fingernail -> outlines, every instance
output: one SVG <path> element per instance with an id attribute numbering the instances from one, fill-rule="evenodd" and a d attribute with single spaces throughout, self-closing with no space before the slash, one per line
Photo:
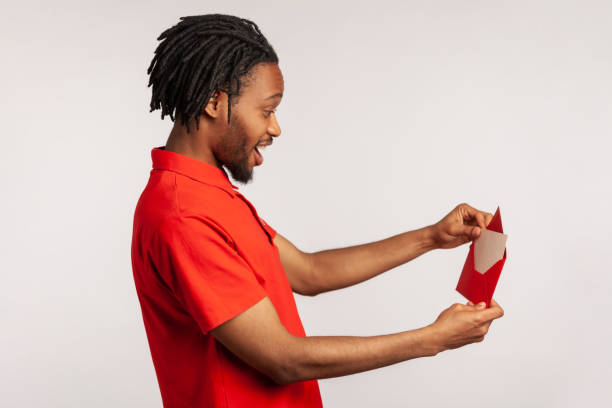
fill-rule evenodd
<path id="1" fill-rule="evenodd" d="M 477 307 L 482 309 L 483 308 L 487 305 L 486 304 L 485 302 L 479 302 L 477 306 Z"/>

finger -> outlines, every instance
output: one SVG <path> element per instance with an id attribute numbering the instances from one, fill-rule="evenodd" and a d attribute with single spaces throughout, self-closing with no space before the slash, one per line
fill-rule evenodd
<path id="1" fill-rule="evenodd" d="M 477 311 L 481 314 L 480 318 L 484 321 L 494 320 L 503 316 L 503 311 L 500 307 L 491 305 L 491 307 L 481 310 Z"/>
<path id="2" fill-rule="evenodd" d="M 480 212 L 475 213 L 475 217 L 479 227 L 484 229 L 486 227 L 484 214 Z"/>
<path id="3" fill-rule="evenodd" d="M 474 305 L 473 302 L 469 301 L 467 303 L 468 306 L 473 306 Z"/>
<path id="4" fill-rule="evenodd" d="M 483 327 L 487 330 L 488 330 L 493 321 L 494 320 L 489 320 L 482 324 L 482 328 Z"/>
<path id="5" fill-rule="evenodd" d="M 458 236 L 463 235 L 467 237 L 468 239 L 472 239 L 477 238 L 480 234 L 480 228 L 476 226 L 472 226 L 460 224 L 452 224 L 449 229 L 449 233 L 454 236 Z"/>
<path id="6" fill-rule="evenodd" d="M 486 228 L 485 217 L 485 213 L 476 209 L 472 207 L 467 204 L 464 204 L 464 208 L 469 218 L 471 218 L 475 219 L 479 227 L 484 228 Z"/>
<path id="7" fill-rule="evenodd" d="M 475 307 L 474 305 L 470 305 L 461 303 L 456 303 L 452 305 L 450 309 L 454 310 L 456 312 L 470 312 L 474 311 Z"/>
<path id="8" fill-rule="evenodd" d="M 501 306 L 493 299 L 492 298 L 490 303 L 492 307 L 495 307 L 500 309 L 503 316 L 504 312 L 503 308 L 501 308 Z"/>
<path id="9" fill-rule="evenodd" d="M 485 213 L 485 222 L 487 227 L 490 223 L 493 217 L 494 216 L 490 213 Z"/>
<path id="10" fill-rule="evenodd" d="M 473 239 L 475 239 L 479 237 L 481 233 L 481 228 L 477 227 L 472 227 L 471 232 L 471 236 L 469 236 Z"/>
<path id="11" fill-rule="evenodd" d="M 490 305 L 496 307 L 497 307 L 501 309 L 501 306 L 495 301 L 496 300 L 492 298 L 490 302 Z"/>
<path id="12" fill-rule="evenodd" d="M 455 303 L 450 307 L 452 308 L 459 311 L 466 310 L 470 306 L 459 303 Z"/>

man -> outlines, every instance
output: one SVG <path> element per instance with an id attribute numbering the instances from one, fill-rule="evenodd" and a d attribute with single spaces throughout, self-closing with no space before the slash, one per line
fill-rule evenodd
<path id="1" fill-rule="evenodd" d="M 274 112 L 283 97 L 284 84 L 276 53 L 253 22 L 233 16 L 216 14 L 181 18 L 178 24 L 163 32 L 149 71 L 152 88 L 151 110 L 161 109 L 162 118 L 168 114 L 175 123 L 165 146 L 152 149 L 153 170 L 134 212 L 132 259 L 135 283 L 164 407 L 318 407 L 322 406 L 317 379 L 354 374 L 483 340 L 492 321 L 504 314 L 495 300 L 488 309 L 482 304 L 455 304 L 443 311 L 431 325 L 413 330 L 371 337 L 341 336 L 305 336 L 292 292 L 310 296 L 363 282 L 435 248 L 453 248 L 477 237 L 493 216 L 462 203 L 436 224 L 367 244 L 312 253 L 303 252 L 259 217 L 256 210 L 229 180 L 225 167 L 236 182 L 249 183 L 254 167 L 263 164 L 261 150 L 282 133 Z"/>

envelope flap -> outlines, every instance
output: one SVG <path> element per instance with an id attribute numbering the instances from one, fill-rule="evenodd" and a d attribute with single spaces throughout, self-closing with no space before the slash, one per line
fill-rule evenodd
<path id="1" fill-rule="evenodd" d="M 500 212 L 500 210 L 498 206 L 497 209 L 492 219 L 487 227 L 488 230 L 495 231 L 503 234 L 503 230 Z"/>

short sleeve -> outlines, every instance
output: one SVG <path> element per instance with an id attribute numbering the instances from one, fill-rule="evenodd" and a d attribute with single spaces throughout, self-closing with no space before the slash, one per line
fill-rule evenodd
<path id="1" fill-rule="evenodd" d="M 261 223 L 262 221 L 263 226 L 266 230 L 270 236 L 271 240 L 272 239 L 274 238 L 276 234 L 276 230 L 272 227 L 264 220 L 261 218 L 260 217 Z"/>
<path id="2" fill-rule="evenodd" d="M 167 220 L 161 229 L 160 254 L 167 264 L 168 284 L 179 302 L 197 322 L 204 334 L 221 324 L 241 313 L 265 297 L 267 293 L 261 285 L 247 262 L 240 256 L 232 245 L 229 237 L 211 221 L 198 217 L 179 217 Z"/>

